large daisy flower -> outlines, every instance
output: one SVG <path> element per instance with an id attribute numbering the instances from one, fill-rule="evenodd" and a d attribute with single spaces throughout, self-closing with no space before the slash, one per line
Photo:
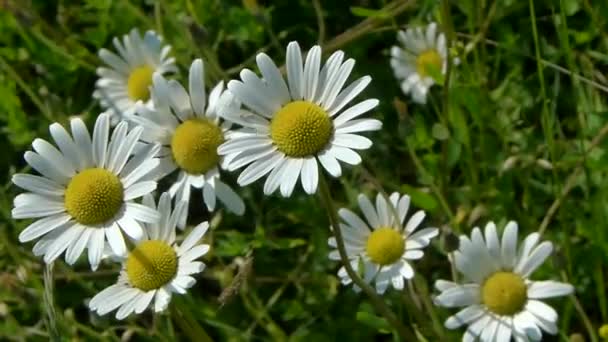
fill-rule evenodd
<path id="1" fill-rule="evenodd" d="M 338 212 L 343 222 L 339 226 L 345 241 L 346 251 L 352 267 L 356 270 L 360 269 L 363 279 L 368 283 L 375 281 L 377 293 L 383 294 L 390 285 L 399 290 L 404 289 L 404 280 L 410 280 L 414 275 L 414 270 L 410 264 L 411 260 L 416 260 L 422 258 L 424 254 L 422 249 L 428 245 L 431 239 L 438 235 L 438 228 L 425 228 L 416 232 L 417 228 L 425 217 L 425 213 L 421 210 L 414 213 L 409 220 L 405 223 L 406 218 L 410 204 L 410 197 L 406 195 L 401 196 L 397 193 L 392 193 L 388 203 L 382 194 L 377 194 L 375 207 L 363 193 L 358 196 L 358 202 L 367 222 L 348 209 L 342 208 Z M 338 274 L 343 284 L 348 286 L 352 281 L 344 267 L 340 267 Z M 330 252 L 329 257 L 334 260 L 341 260 L 337 249 Z M 327 241 L 331 247 L 337 248 L 336 239 L 332 237 Z"/>
<path id="2" fill-rule="evenodd" d="M 448 54 L 445 37 L 443 33 L 438 33 L 436 23 L 431 23 L 424 31 L 422 27 L 410 28 L 405 31 L 398 31 L 397 38 L 403 47 L 395 46 L 391 47 L 391 56 L 390 63 L 396 77 L 399 81 L 404 94 L 410 94 L 415 102 L 422 104 L 426 104 L 426 97 L 431 87 L 436 81 L 434 77 L 441 75 L 445 75 L 447 68 L 447 62 Z"/>
<path id="3" fill-rule="evenodd" d="M 160 146 L 150 146 L 134 153 L 134 148 L 143 131 L 141 127 L 129 128 L 125 121 L 117 125 L 109 139 L 109 115 L 103 114 L 96 119 L 92 140 L 83 121 L 79 119 L 70 120 L 72 136 L 60 125 L 55 123 L 50 126 L 50 132 L 58 148 L 43 139 L 37 139 L 32 143 L 34 151 L 25 152 L 25 161 L 42 176 L 16 173 L 12 179 L 13 183 L 29 192 L 18 195 L 14 200 L 13 219 L 31 218 L 38 219 L 19 234 L 19 241 L 25 242 L 40 238 L 33 250 L 35 255 L 44 255 L 45 262 L 51 263 L 66 250 L 65 259 L 68 264 L 73 264 L 87 247 L 90 265 L 95 271 L 103 254 L 106 239 L 116 256 L 127 253 L 122 231 L 135 240 L 143 236 L 142 222 L 150 223 L 158 220 L 159 216 L 155 210 L 132 201 L 155 190 L 157 185 L 155 181 L 143 180 L 160 162 L 154 157 Z"/>
<path id="4" fill-rule="evenodd" d="M 139 314 L 148 308 L 154 299 L 153 308 L 155 312 L 160 312 L 166 309 L 173 293 L 183 294 L 197 282 L 192 276 L 203 271 L 206 266 L 202 261 L 194 261 L 209 252 L 210 246 L 199 242 L 209 227 L 208 222 L 203 222 L 194 228 L 179 246 L 175 241 L 175 231 L 177 222 L 187 210 L 186 202 L 179 202 L 172 211 L 171 207 L 171 199 L 169 194 L 163 193 L 160 198 L 157 209 L 162 214 L 159 223 L 146 225 L 146 233 L 143 239 L 139 241 L 124 260 L 122 269 L 116 284 L 109 286 L 93 297 L 89 303 L 90 309 L 100 315 L 104 315 L 116 309 L 116 318 L 121 320 L 133 313 Z M 150 207 L 156 209 L 152 196 L 146 196 L 143 202 Z"/>
<path id="5" fill-rule="evenodd" d="M 222 97 L 223 81 L 216 85 L 211 91 L 207 102 L 204 86 L 204 73 L 202 60 L 198 59 L 191 64 L 189 76 L 189 93 L 175 80 L 168 81 L 159 75 L 154 75 L 152 93 L 155 109 L 141 108 L 137 116 L 132 116 L 131 120 L 145 128 L 141 140 L 152 143 L 160 142 L 162 146 L 160 156 L 159 176 L 163 177 L 177 170 L 177 179 L 169 189 L 172 197 L 188 202 L 191 195 L 191 187 L 202 189 L 204 202 L 210 211 L 216 207 L 216 198 L 223 202 L 230 211 L 242 216 L 245 209 L 242 199 L 230 187 L 220 180 L 219 167 L 223 159 L 217 154 L 217 148 L 230 134 L 228 121 L 221 123 L 218 112 L 223 104 L 238 105 L 235 101 L 231 101 L 226 97 Z M 185 224 L 185 215 L 180 222 L 180 228 Z"/>
<path id="6" fill-rule="evenodd" d="M 133 29 L 129 34 L 123 36 L 122 43 L 116 36 L 112 41 L 119 55 L 103 48 L 99 52 L 100 58 L 106 63 L 108 67 L 98 67 L 97 72 L 100 78 L 96 83 L 96 89 L 92 96 L 99 100 L 101 105 L 111 117 L 113 126 L 126 116 L 133 114 L 136 109 L 135 104 L 140 101 L 149 106 L 153 105 L 150 99 L 149 87 L 152 83 L 152 75 L 156 73 L 163 74 L 176 71 L 175 59 L 169 56 L 170 46 L 161 44 L 163 38 L 153 31 L 147 31 L 142 39 L 138 29 Z"/>
<path id="7" fill-rule="evenodd" d="M 361 163 L 361 157 L 353 150 L 369 148 L 372 144 L 370 140 L 354 133 L 381 129 L 382 123 L 374 119 L 354 119 L 379 105 L 377 99 L 369 99 L 343 110 L 372 80 L 369 76 L 362 77 L 343 89 L 355 63 L 353 59 L 344 60 L 344 54 L 341 50 L 333 53 L 321 69 L 321 48 L 315 45 L 308 53 L 304 63 L 299 45 L 295 41 L 288 44 L 286 61 L 287 84 L 272 60 L 264 53 L 258 54 L 256 59 L 262 78 L 247 69 L 240 71 L 241 81 L 233 80 L 229 82 L 228 89 L 247 109 L 229 113 L 229 119 L 242 125 L 244 129 L 231 136 L 217 151 L 222 155 L 226 155 L 230 160 L 228 170 L 234 170 L 249 164 L 238 178 L 238 184 L 245 186 L 268 174 L 264 188 L 265 194 L 270 194 L 279 188 L 284 197 L 290 196 L 299 178 L 305 191 L 310 194 L 315 193 L 318 185 L 318 162 L 334 177 L 340 176 L 342 171 L 338 160 L 353 165 Z"/>
<path id="8" fill-rule="evenodd" d="M 445 307 L 466 307 L 446 320 L 445 325 L 448 329 L 455 329 L 463 325 L 468 325 L 462 341 L 474 341 L 478 339 L 483 342 L 503 341 L 508 342 L 512 338 L 516 341 L 540 341 L 542 337 L 541 329 L 553 335 L 557 333 L 556 323 L 558 318 L 556 311 L 540 300 L 547 298 L 568 295 L 574 290 L 570 284 L 552 281 L 533 281 L 529 277 L 546 259 L 554 249 L 552 243 L 546 241 L 539 244 L 539 233 L 533 233 L 527 236 L 518 250 L 517 244 L 518 236 L 518 225 L 512 221 L 507 224 L 500 242 L 494 222 L 489 222 L 486 226 L 484 235 L 478 227 L 473 229 L 471 237 L 461 236 L 459 249 L 454 253 L 454 264 L 457 270 L 465 276 L 461 283 L 440 280 L 434 285 L 441 293 L 434 299 L 437 305 Z"/>

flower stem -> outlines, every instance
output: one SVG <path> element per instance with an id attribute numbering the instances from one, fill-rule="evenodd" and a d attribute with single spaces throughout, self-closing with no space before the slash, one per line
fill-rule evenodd
<path id="1" fill-rule="evenodd" d="M 173 302 L 170 306 L 171 315 L 173 319 L 177 324 L 185 335 L 187 335 L 190 340 L 195 341 L 193 340 L 204 342 L 211 342 L 213 341 L 201 325 L 195 319 L 184 301 L 180 299 Z"/>
<path id="2" fill-rule="evenodd" d="M 57 317 L 54 304 L 54 286 L 53 273 L 54 263 L 49 263 L 51 264 L 46 264 L 44 271 L 44 306 L 46 311 L 47 317 L 47 325 L 49 336 L 49 340 L 54 342 L 56 341 L 60 341 L 60 335 L 57 326 Z"/>
<path id="3" fill-rule="evenodd" d="M 320 199 L 328 214 L 329 219 L 337 244 L 339 255 L 347 273 L 354 283 L 366 293 L 375 309 L 386 318 L 387 321 L 396 329 L 402 340 L 407 341 L 416 341 L 417 339 L 412 331 L 402 324 L 398 318 L 372 287 L 363 280 L 352 267 L 346 253 L 343 237 L 339 225 L 339 221 L 334 206 L 333 200 L 324 175 L 321 171 L 319 177 Z"/>

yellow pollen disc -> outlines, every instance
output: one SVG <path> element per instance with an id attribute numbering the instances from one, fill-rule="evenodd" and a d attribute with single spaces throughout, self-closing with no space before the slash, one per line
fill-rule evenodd
<path id="1" fill-rule="evenodd" d="M 224 142 L 224 138 L 221 129 L 214 123 L 206 119 L 189 119 L 177 127 L 172 138 L 171 147 L 173 158 L 177 165 L 182 169 L 191 174 L 203 174 L 218 164 L 219 158 L 217 151 L 218 146 Z"/>
<path id="2" fill-rule="evenodd" d="M 421 79 L 430 75 L 430 69 L 432 68 L 438 71 L 442 71 L 442 58 L 438 52 L 438 51 L 434 49 L 430 49 L 425 51 L 418 55 L 416 59 L 416 72 L 420 75 Z"/>
<path id="3" fill-rule="evenodd" d="M 132 70 L 129 76 L 127 84 L 127 91 L 130 98 L 134 101 L 140 100 L 145 101 L 149 100 L 150 95 L 149 90 L 149 86 L 152 85 L 152 77 L 154 70 L 153 68 L 147 65 L 142 66 Z"/>
<path id="4" fill-rule="evenodd" d="M 367 254 L 374 263 L 381 265 L 388 265 L 393 263 L 400 259 L 404 252 L 405 248 L 405 241 L 402 235 L 395 229 L 388 227 L 381 227 L 373 231 L 367 239 L 366 248 Z"/>
<path id="5" fill-rule="evenodd" d="M 496 272 L 485 281 L 481 289 L 483 302 L 488 309 L 492 312 L 499 315 L 505 315 L 510 316 L 515 314 L 523 309 L 527 300 L 527 288 L 521 276 L 511 272 Z"/>
<path id="6" fill-rule="evenodd" d="M 291 157 L 304 157 L 313 155 L 324 149 L 328 143 L 333 133 L 333 126 L 332 121 L 325 110 L 313 103 L 305 101 L 294 101 L 284 106 L 276 113 L 271 122 L 270 127 L 270 131 L 271 139 L 280 151 Z"/>
<path id="7" fill-rule="evenodd" d="M 146 291 L 160 288 L 173 279 L 177 272 L 178 258 L 176 253 L 173 248 L 164 241 L 156 240 L 150 240 L 140 243 L 129 255 L 126 262 L 126 271 L 129 283 L 134 287 Z"/>
<path id="8" fill-rule="evenodd" d="M 102 168 L 90 168 L 82 171 L 74 176 L 70 181 L 66 189 L 64 197 L 64 204 L 67 212 L 79 223 L 89 225 L 101 224 L 113 218 L 119 211 L 123 203 L 123 186 L 119 178 L 111 172 Z"/>

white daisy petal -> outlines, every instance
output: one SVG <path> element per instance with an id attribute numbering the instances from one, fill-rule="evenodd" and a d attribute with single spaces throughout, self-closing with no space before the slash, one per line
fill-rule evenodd
<path id="1" fill-rule="evenodd" d="M 507 225 L 503 234 L 501 254 L 504 267 L 509 268 L 514 268 L 516 260 L 517 245 L 518 227 L 516 223 L 511 220 Z"/>
<path id="2" fill-rule="evenodd" d="M 24 229 L 19 235 L 19 242 L 28 242 L 48 233 L 49 232 L 64 224 L 70 220 L 70 216 L 66 214 L 58 214 L 56 215 L 48 216 L 34 222 Z"/>
<path id="3" fill-rule="evenodd" d="M 302 185 L 306 193 L 310 194 L 314 194 L 316 192 L 318 183 L 318 170 L 317 161 L 313 158 L 304 159 L 304 163 L 302 169 L 301 177 Z"/>
<path id="4" fill-rule="evenodd" d="M 305 89 L 304 88 L 304 75 L 302 59 L 301 52 L 300 48 L 297 42 L 290 42 L 287 47 L 286 62 L 287 73 L 289 88 L 291 95 L 292 99 L 298 100 L 303 98 Z"/>
<path id="5" fill-rule="evenodd" d="M 436 302 L 445 307 L 459 307 L 471 305 L 479 303 L 479 285 L 475 284 L 467 284 L 465 285 L 461 285 L 447 289 L 435 298 Z"/>
<path id="6" fill-rule="evenodd" d="M 319 161 L 324 168 L 331 176 L 335 177 L 339 177 L 342 173 L 341 167 L 339 163 L 335 157 L 327 150 L 318 155 Z"/>
<path id="7" fill-rule="evenodd" d="M 553 250 L 553 246 L 551 242 L 545 241 L 536 247 L 530 254 L 525 263 L 522 264 L 519 270 L 515 271 L 519 273 L 524 277 L 527 277 L 537 269 L 547 258 L 551 254 Z"/>
<path id="8" fill-rule="evenodd" d="M 93 133 L 92 148 L 93 148 L 92 155 L 93 161 L 96 166 L 102 168 L 105 166 L 108 143 L 109 127 L 110 126 L 109 119 L 107 115 L 101 114 L 96 121 Z"/>
<path id="9" fill-rule="evenodd" d="M 483 308 L 479 305 L 473 305 L 465 308 L 455 314 L 456 315 L 450 316 L 446 321 L 444 326 L 448 329 L 456 329 L 463 325 L 469 324 L 474 321 L 481 317 L 484 313 Z"/>
<path id="10" fill-rule="evenodd" d="M 206 94 L 204 88 L 204 65 L 202 59 L 195 59 L 191 65 L 189 75 L 189 87 L 190 99 L 193 110 L 198 114 L 201 115 L 205 112 L 206 100 Z"/>
<path id="11" fill-rule="evenodd" d="M 564 283 L 552 281 L 533 281 L 528 287 L 527 296 L 532 299 L 536 299 L 549 298 L 563 296 L 568 295 L 575 291 L 572 285 Z"/>
<path id="12" fill-rule="evenodd" d="M 208 222 L 203 222 L 196 227 L 195 227 L 182 243 L 180 246 L 180 253 L 184 253 L 191 249 L 203 236 L 206 232 L 208 230 L 209 226 Z"/>

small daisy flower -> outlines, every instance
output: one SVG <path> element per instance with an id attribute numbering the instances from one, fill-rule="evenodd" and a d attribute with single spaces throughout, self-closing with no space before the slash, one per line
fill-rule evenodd
<path id="1" fill-rule="evenodd" d="M 118 123 L 109 140 L 110 123 L 108 114 L 101 114 L 96 120 L 92 139 L 83 121 L 77 118 L 70 121 L 72 136 L 60 125 L 55 123 L 50 126 L 50 132 L 58 148 L 43 139 L 36 139 L 32 144 L 34 151 L 25 152 L 25 161 L 41 175 L 16 174 L 11 178 L 14 184 L 30 192 L 18 195 L 14 200 L 13 219 L 33 218 L 38 219 L 19 234 L 19 241 L 25 242 L 40 238 L 33 249 L 35 255 L 44 255 L 45 263 L 51 263 L 64 252 L 67 264 L 74 264 L 86 247 L 91 268 L 96 269 L 102 257 L 106 239 L 115 255 L 127 253 L 122 231 L 135 240 L 143 236 L 142 222 L 148 223 L 158 221 L 159 215 L 155 210 L 132 201 L 155 190 L 157 182 L 143 179 L 160 163 L 154 156 L 159 151 L 159 146 L 150 146 L 134 153 L 134 148 L 143 131 L 141 127 L 129 128 L 126 122 Z"/>
<path id="2" fill-rule="evenodd" d="M 425 228 L 416 232 L 417 228 L 426 216 L 423 210 L 417 211 L 405 224 L 405 220 L 410 204 L 410 197 L 406 195 L 401 196 L 397 193 L 392 193 L 389 204 L 381 193 L 377 195 L 375 208 L 365 195 L 359 194 L 358 199 L 359 205 L 367 221 L 365 222 L 350 210 L 342 208 L 338 212 L 343 222 L 339 225 L 345 241 L 346 251 L 352 267 L 356 270 L 360 269 L 363 278 L 368 284 L 375 279 L 376 291 L 381 294 L 385 292 L 388 286 L 392 284 L 395 289 L 400 290 L 404 288 L 404 281 L 413 278 L 415 272 L 409 262 L 422 258 L 424 254 L 422 249 L 428 245 L 431 239 L 438 235 L 438 228 Z M 344 267 L 340 267 L 338 274 L 343 284 L 348 286 L 352 281 Z M 337 249 L 329 253 L 330 260 L 341 260 Z M 330 237 L 328 242 L 331 247 L 337 248 L 336 237 Z M 355 290 L 359 290 L 355 284 Z"/>
<path id="3" fill-rule="evenodd" d="M 104 315 L 117 309 L 116 318 L 122 320 L 132 313 L 139 314 L 152 305 L 154 312 L 160 312 L 166 309 L 173 293 L 183 294 L 197 282 L 192 276 L 203 271 L 205 267 L 204 263 L 196 260 L 207 253 L 211 249 L 209 245 L 199 243 L 209 226 L 207 222 L 203 222 L 194 228 L 179 246 L 175 241 L 175 231 L 177 222 L 187 209 L 185 202 L 180 202 L 171 211 L 171 198 L 169 194 L 163 193 L 156 208 L 153 198 L 149 195 L 144 198 L 144 203 L 153 209 L 157 209 L 162 214 L 159 223 L 146 225 L 146 233 L 143 239 L 138 242 L 123 261 L 123 266 L 117 282 L 98 293 L 89 303 L 90 309 L 100 315 Z"/>
<path id="4" fill-rule="evenodd" d="M 271 194 L 279 188 L 284 197 L 290 196 L 299 178 L 305 191 L 310 194 L 315 193 L 318 185 L 318 162 L 334 177 L 340 176 L 342 171 L 338 160 L 353 165 L 361 163 L 361 157 L 354 150 L 371 148 L 372 141 L 355 133 L 381 129 L 382 123 L 374 119 L 355 119 L 378 105 L 378 99 L 368 99 L 343 110 L 346 105 L 365 89 L 371 80 L 370 76 L 364 76 L 343 88 L 356 62 L 352 59 L 344 60 L 344 53 L 339 50 L 330 56 L 325 65 L 321 67 L 321 48 L 315 45 L 308 53 L 304 63 L 299 45 L 295 41 L 288 44 L 286 61 L 287 84 L 272 60 L 264 53 L 258 54 L 256 60 L 263 78 L 246 69 L 240 72 L 241 81 L 233 80 L 229 82 L 228 89 L 247 109 L 227 114 L 229 119 L 245 127 L 233 135 L 217 151 L 229 158 L 228 170 L 235 170 L 248 164 L 238 178 L 238 183 L 243 187 L 269 174 L 264 186 L 264 194 Z"/>
<path id="5" fill-rule="evenodd" d="M 163 38 L 153 31 L 147 31 L 142 39 L 138 29 L 133 29 L 129 34 L 123 36 L 122 43 L 116 36 L 112 41 L 119 55 L 103 48 L 99 52 L 100 58 L 106 63 L 108 67 L 98 67 L 97 72 L 100 78 L 96 83 L 96 89 L 92 96 L 99 100 L 102 107 L 107 109 L 105 113 L 109 114 L 113 125 L 117 124 L 122 119 L 134 113 L 136 109 L 135 104 L 140 101 L 148 106 L 152 105 L 150 98 L 149 88 L 152 84 L 152 77 L 154 73 L 164 74 L 177 71 L 174 58 L 168 56 L 172 46 L 161 44 Z"/>
<path id="6" fill-rule="evenodd" d="M 202 60 L 198 59 L 191 64 L 189 76 L 189 93 L 175 80 L 168 81 L 159 75 L 155 75 L 153 80 L 152 95 L 155 105 L 155 109 L 141 108 L 138 115 L 132 116 L 131 120 L 145 128 L 141 140 L 151 143 L 161 142 L 159 176 L 163 177 L 177 170 L 178 174 L 177 179 L 170 188 L 169 193 L 178 200 L 190 201 L 191 187 L 202 189 L 204 202 L 210 211 L 215 210 L 216 198 L 226 205 L 227 209 L 239 215 L 244 214 L 245 206 L 240 196 L 220 179 L 219 167 L 222 163 L 222 159 L 217 152 L 217 148 L 230 134 L 230 124 L 226 122 L 221 123 L 218 112 L 222 104 L 239 105 L 226 97 L 222 97 L 223 81 L 216 85 L 211 91 L 207 102 L 204 86 L 204 72 Z M 185 215 L 180 222 L 180 227 L 185 226 Z"/>
<path id="7" fill-rule="evenodd" d="M 397 37 L 398 41 L 402 44 L 402 47 L 394 46 L 391 49 L 391 56 L 390 63 L 396 77 L 401 83 L 401 88 L 404 94 L 410 94 L 415 102 L 422 104 L 426 104 L 426 97 L 431 86 L 435 84 L 434 73 L 445 75 L 447 68 L 447 62 L 448 54 L 445 37 L 443 33 L 437 33 L 437 23 L 432 23 L 424 30 L 420 27 L 407 29 L 406 31 L 399 31 Z"/>
<path id="8" fill-rule="evenodd" d="M 443 307 L 465 307 L 445 321 L 446 328 L 453 329 L 468 325 L 462 341 L 474 341 L 478 339 L 483 342 L 508 341 L 512 338 L 516 341 L 540 341 L 542 337 L 541 329 L 553 335 L 558 332 L 556 324 L 558 317 L 556 311 L 541 300 L 547 298 L 567 295 L 573 292 L 573 287 L 569 284 L 553 281 L 532 281 L 529 276 L 546 260 L 554 248 L 551 242 L 539 242 L 540 235 L 536 232 L 528 235 L 518 250 L 517 244 L 518 236 L 518 225 L 512 221 L 507 224 L 500 242 L 494 222 L 489 222 L 486 226 L 484 235 L 478 227 L 473 229 L 471 237 L 461 236 L 459 249 L 454 253 L 454 264 L 457 270 L 465 276 L 462 283 L 440 280 L 435 283 L 435 287 L 441 292 L 435 299 L 436 304 Z"/>

